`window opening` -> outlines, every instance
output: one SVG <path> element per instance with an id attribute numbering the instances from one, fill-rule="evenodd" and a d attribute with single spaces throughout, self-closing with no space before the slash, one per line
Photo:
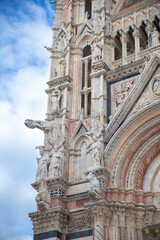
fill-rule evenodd
<path id="1" fill-rule="evenodd" d="M 143 50 L 147 48 L 148 46 L 148 35 L 146 29 L 146 25 L 143 21 L 139 29 L 140 33 L 140 50 Z"/>
<path id="2" fill-rule="evenodd" d="M 92 1 L 90 0 L 86 0 L 85 3 L 85 13 L 88 12 L 88 19 L 91 19 L 92 15 Z"/>
<path id="3" fill-rule="evenodd" d="M 83 107 L 84 113 L 84 115 L 87 116 L 91 114 L 91 76 L 90 78 L 92 62 L 91 57 L 91 48 L 88 44 L 87 46 L 85 46 L 83 50 L 82 67 L 82 77 L 81 92 L 81 110 Z"/>
<path id="4" fill-rule="evenodd" d="M 126 35 L 127 37 L 127 55 L 130 55 L 134 53 L 135 51 L 135 43 L 133 35 L 133 29 L 130 27 Z"/>
<path id="5" fill-rule="evenodd" d="M 115 47 L 114 52 L 115 56 L 115 60 L 117 60 L 121 58 L 122 58 L 122 50 L 121 35 L 119 31 L 118 32 L 114 39 L 114 45 Z"/>
<path id="6" fill-rule="evenodd" d="M 91 49 L 90 45 L 88 45 L 84 47 L 83 52 L 83 57 L 87 57 L 87 56 L 91 55 Z"/>

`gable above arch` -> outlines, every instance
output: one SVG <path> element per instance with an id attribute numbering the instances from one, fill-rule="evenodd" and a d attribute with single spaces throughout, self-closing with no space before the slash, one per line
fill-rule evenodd
<path id="1" fill-rule="evenodd" d="M 62 27 L 59 32 L 55 40 L 54 45 L 55 49 L 60 51 L 64 51 L 64 50 L 67 46 L 69 41 L 68 39 L 67 32 L 65 28 L 66 27 Z"/>
<path id="2" fill-rule="evenodd" d="M 160 67 L 160 56 L 157 52 L 157 54 L 153 55 L 140 76 L 137 80 L 136 83 L 132 89 L 130 93 L 119 109 L 117 113 L 107 127 L 106 130 L 105 134 L 106 142 L 108 142 L 115 133 L 124 123 L 131 115 L 140 110 L 139 106 L 141 105 L 141 109 L 146 106 L 152 103 L 150 102 L 144 106 L 143 106 L 142 102 L 147 103 L 145 100 L 145 91 L 148 85 L 150 85 L 152 89 L 151 88 L 151 92 L 155 95 L 155 98 L 154 96 L 155 101 L 159 100 L 159 96 L 158 95 L 160 90 L 157 90 L 158 89 L 160 84 L 159 82 L 157 88 L 156 85 L 158 81 L 158 80 L 157 76 L 155 79 L 155 75 L 156 71 L 159 71 Z M 155 88 L 157 92 L 156 94 L 154 92 L 154 88 Z M 156 95 L 157 93 L 157 99 L 156 99 Z M 139 103 L 137 102 L 140 101 Z"/>
<path id="3" fill-rule="evenodd" d="M 77 36 L 77 41 L 76 39 L 77 45 L 77 46 L 81 47 L 85 47 L 86 45 L 90 45 L 92 41 L 93 37 L 94 36 L 90 33 L 92 33 L 92 29 L 93 29 L 91 25 L 87 22 L 83 24 Z"/>

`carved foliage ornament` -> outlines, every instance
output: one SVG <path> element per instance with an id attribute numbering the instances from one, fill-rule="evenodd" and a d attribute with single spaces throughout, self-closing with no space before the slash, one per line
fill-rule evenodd
<path id="1" fill-rule="evenodd" d="M 133 85 L 133 81 L 131 81 L 120 85 L 116 87 L 116 99 L 117 107 L 120 103 L 121 105 L 125 99 L 125 98 L 128 94 L 129 90 L 131 89 Z"/>
<path id="2" fill-rule="evenodd" d="M 73 216 L 72 218 L 72 215 L 68 223 L 68 232 L 70 232 L 78 230 L 78 231 L 84 229 L 88 229 L 92 228 L 92 218 L 90 214 L 86 214 L 88 215 Z"/>

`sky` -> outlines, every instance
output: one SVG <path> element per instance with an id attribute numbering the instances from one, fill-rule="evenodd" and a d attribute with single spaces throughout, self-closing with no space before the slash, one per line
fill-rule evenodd
<path id="1" fill-rule="evenodd" d="M 44 120 L 47 107 L 47 95 L 45 91 L 49 77 L 49 72 L 50 54 L 43 46 L 51 47 L 52 37 L 52 28 L 54 13 L 54 6 L 48 3 L 50 0 L 0 0 L 0 240 L 29 240 L 33 239 L 32 224 L 28 216 L 28 213 L 36 211 L 36 206 L 35 201 L 36 191 L 29 185 L 35 181 L 36 170 L 37 164 L 36 157 L 39 157 L 39 152 L 35 147 L 43 144 L 43 134 L 40 130 L 34 129 L 28 129 L 24 124 L 24 119 Z"/>

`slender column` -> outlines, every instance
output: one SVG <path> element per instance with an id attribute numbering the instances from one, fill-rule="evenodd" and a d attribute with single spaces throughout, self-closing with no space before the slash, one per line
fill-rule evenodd
<path id="1" fill-rule="evenodd" d="M 126 228 L 124 227 L 120 227 L 120 240 L 126 240 Z"/>
<path id="2" fill-rule="evenodd" d="M 99 206 L 94 206 L 92 210 L 93 211 L 94 223 L 94 240 L 104 240 L 105 238 L 105 233 L 104 229 L 105 230 L 104 226 L 107 225 L 108 225 L 109 219 L 107 222 L 107 220 L 110 215 L 110 211 L 107 207 L 101 206 L 97 207 Z"/>
<path id="3" fill-rule="evenodd" d="M 152 36 L 153 28 L 151 23 L 149 22 L 146 28 L 147 33 L 148 37 L 148 47 L 152 47 Z"/>
<path id="4" fill-rule="evenodd" d="M 135 42 L 135 60 L 138 60 L 139 59 L 139 55 L 138 55 L 140 51 L 140 36 L 139 31 L 137 28 L 133 34 Z"/>
<path id="5" fill-rule="evenodd" d="M 88 92 L 85 92 L 84 97 L 84 114 L 87 115 L 88 105 Z"/>
<path id="6" fill-rule="evenodd" d="M 104 225 L 100 223 L 97 224 L 96 223 L 94 228 L 95 234 L 94 239 L 97 240 L 104 240 Z"/>
<path id="7" fill-rule="evenodd" d="M 144 240 L 142 231 L 143 230 L 139 229 L 137 231 L 137 239 L 140 240 Z"/>
<path id="8" fill-rule="evenodd" d="M 121 36 L 122 48 L 122 60 L 124 66 L 126 64 L 127 50 L 127 38 L 125 34 L 123 32 L 122 38 Z"/>
<path id="9" fill-rule="evenodd" d="M 86 59 L 85 62 L 85 87 L 88 87 L 88 59 Z"/>

